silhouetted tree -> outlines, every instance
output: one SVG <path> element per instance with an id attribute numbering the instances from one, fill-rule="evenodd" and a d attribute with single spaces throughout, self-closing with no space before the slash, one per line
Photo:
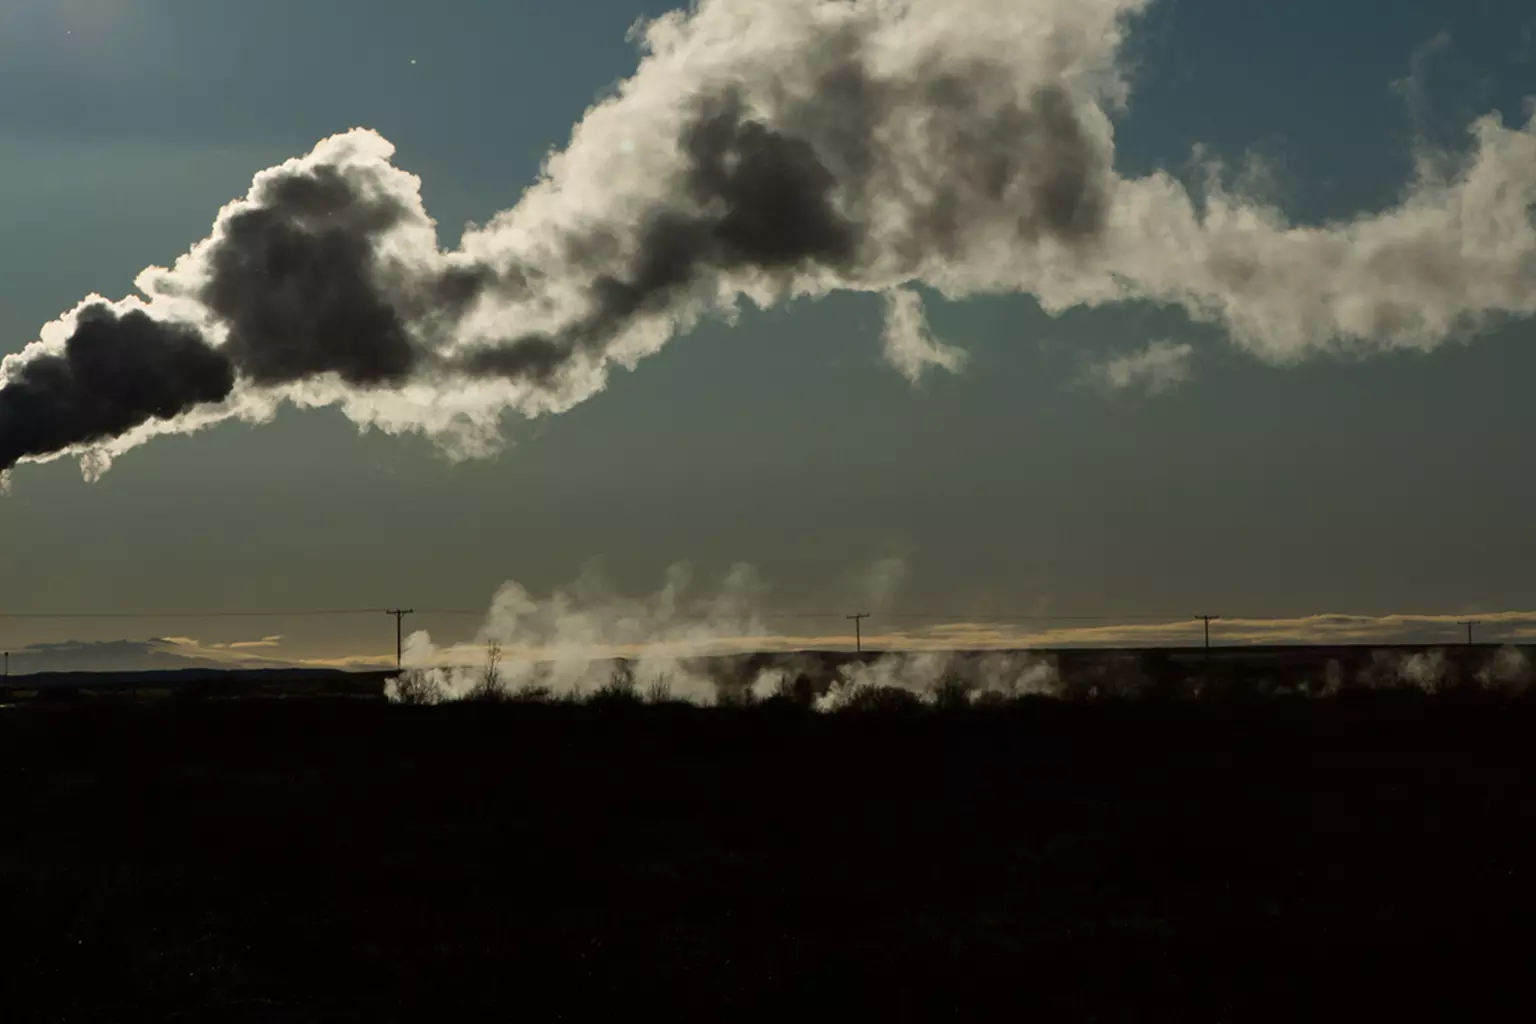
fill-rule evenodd
<path id="1" fill-rule="evenodd" d="M 500 644 L 493 642 L 487 649 L 485 662 L 479 678 L 469 695 L 470 699 L 495 701 L 505 699 L 508 695 L 503 684 L 501 669 L 502 649 Z"/>

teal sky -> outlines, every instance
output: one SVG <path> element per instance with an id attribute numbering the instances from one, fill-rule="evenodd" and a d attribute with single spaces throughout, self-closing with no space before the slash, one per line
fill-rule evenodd
<path id="1" fill-rule="evenodd" d="M 1530 473 L 1536 324 L 1520 323 L 1427 354 L 1269 368 L 1179 314 L 1137 306 L 1048 317 L 1026 297 L 929 306 L 935 332 L 973 354 L 968 371 L 912 387 L 880 361 L 878 304 L 869 297 L 839 297 L 704 326 L 612 381 L 606 393 L 555 419 L 507 422 L 514 445 L 494 459 L 450 465 L 422 438 L 361 434 L 336 411 L 288 412 L 267 426 L 229 425 L 133 450 L 97 483 L 84 483 L 72 461 L 20 468 L 0 506 L 0 612 L 379 607 L 481 608 L 507 578 L 540 593 L 570 580 L 594 557 L 625 591 L 653 591 L 672 562 L 688 561 L 707 576 L 748 561 L 773 585 L 775 610 L 838 610 L 848 576 L 893 553 L 911 566 L 901 609 L 946 614 L 1178 615 L 1205 610 L 1247 616 L 1532 609 L 1536 478 Z M 183 0 L 3 0 L 0 9 L 0 342 L 14 352 L 88 292 L 122 296 L 142 266 L 174 260 L 259 171 L 353 125 L 373 127 L 395 142 L 451 245 L 463 226 L 511 205 L 591 101 L 637 62 L 626 29 L 669 4 L 268 0 L 260 5 Z M 1294 218 L 1313 221 L 1389 204 L 1408 179 L 1416 114 L 1391 82 L 1409 75 L 1413 54 L 1443 32 L 1451 40 L 1424 60 L 1422 123 L 1442 143 L 1490 109 L 1513 121 L 1536 90 L 1536 14 L 1518 0 L 1324 3 L 1172 0 L 1153 11 L 1134 40 L 1133 102 L 1116 130 L 1121 170 L 1184 169 L 1196 143 L 1236 161 L 1255 151 L 1274 167 L 1278 199 Z M 5 644 L 182 634 L 221 643 L 283 632 L 286 656 L 380 653 L 393 647 L 391 623 L 381 617 L 316 621 L 0 622 Z M 1089 363 L 1163 338 L 1194 344 L 1193 379 L 1163 394 L 1109 394 L 1084 382 Z M 451 639 L 474 621 L 418 622 Z"/>

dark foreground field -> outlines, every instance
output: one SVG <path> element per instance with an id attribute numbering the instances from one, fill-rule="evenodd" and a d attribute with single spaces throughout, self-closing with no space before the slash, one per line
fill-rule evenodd
<path id="1" fill-rule="evenodd" d="M 1002 1011 L 1035 1010 L 1035 1020 L 1529 1019 L 1536 896 L 1536 703 L 1372 693 L 1330 701 L 1032 704 L 991 710 L 820 716 L 794 710 L 490 705 L 399 707 L 339 700 L 11 708 L 0 712 L 0 1021 L 334 1021 L 579 1019 L 594 1011 L 693 1011 L 717 1020 L 878 1010 L 885 1019 L 1003 1019 Z"/>

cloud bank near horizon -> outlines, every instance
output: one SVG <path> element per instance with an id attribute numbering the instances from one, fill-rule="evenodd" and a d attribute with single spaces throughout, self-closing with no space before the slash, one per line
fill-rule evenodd
<path id="1" fill-rule="evenodd" d="M 539 597 L 514 581 L 503 585 L 473 638 L 439 646 L 426 631 L 415 631 L 405 643 L 404 672 L 391 686 L 392 700 L 457 700 L 491 687 L 501 692 L 533 691 L 560 696 L 590 694 L 609 686 L 622 659 L 622 674 L 641 687 L 660 686 L 670 697 L 701 704 L 774 694 L 800 671 L 818 672 L 816 664 L 795 656 L 815 651 L 848 651 L 855 646 L 843 615 L 800 616 L 809 628 L 797 633 L 777 630 L 790 619 L 773 613 L 771 590 L 750 566 L 736 565 L 717 582 L 701 581 L 682 565 L 671 568 L 658 590 L 641 596 L 620 593 L 592 566 L 572 583 Z M 1061 683 L 1055 653 L 1067 648 L 1134 649 L 1199 648 L 1204 624 L 1189 620 L 1087 623 L 1034 619 L 957 622 L 890 628 L 913 618 L 898 611 L 905 566 L 899 559 L 884 559 L 868 569 L 848 587 L 871 607 L 861 661 L 837 665 L 831 689 L 819 698 L 833 708 L 872 686 L 906 690 L 932 700 L 947 682 L 962 677 L 973 695 L 1056 694 Z M 1381 678 L 1434 687 L 1447 677 L 1445 648 L 1463 643 L 1463 618 L 1450 615 L 1319 615 L 1284 619 L 1233 618 L 1216 621 L 1212 641 L 1226 648 L 1279 645 L 1354 646 L 1371 650 Z M 1485 667 L 1489 672 L 1528 680 L 1530 659 L 1518 646 L 1536 640 L 1536 611 L 1478 615 L 1479 640 L 1500 647 Z M 780 654 L 780 662 L 741 667 L 751 678 L 702 659 L 739 654 Z M 1401 643 L 1431 650 L 1403 653 L 1384 649 Z"/>
<path id="2" fill-rule="evenodd" d="M 283 644 L 284 637 L 273 635 L 252 640 L 225 642 L 202 642 L 188 636 L 164 636 L 145 639 L 76 639 L 40 642 L 17 646 L 9 650 L 9 669 L 13 676 L 55 672 L 121 672 L 190 669 L 246 669 L 303 667 L 302 663 L 283 659 L 275 653 Z"/>
<path id="3" fill-rule="evenodd" d="M 1115 622 L 1087 625 L 1056 625 L 1038 622 L 959 621 L 912 628 L 894 628 L 875 617 L 862 636 L 865 648 L 872 651 L 1026 650 L 1112 648 L 1194 648 L 1202 645 L 1203 627 L 1199 621 L 1176 619 L 1154 622 Z M 1212 625 L 1212 647 L 1370 645 L 1454 646 L 1465 642 L 1464 617 L 1456 615 L 1365 615 L 1323 614 L 1299 617 L 1226 619 Z M 720 654 L 853 650 L 854 636 L 834 628 L 827 631 L 765 632 L 701 636 L 692 641 L 668 638 L 576 646 L 564 642 L 500 644 L 504 657 L 527 660 L 599 660 L 663 655 L 679 657 Z M 1476 643 L 1536 644 L 1536 611 L 1479 614 Z M 420 645 L 407 663 L 422 667 L 453 665 L 473 667 L 481 663 L 491 640 L 478 640 L 439 647 Z M 382 668 L 393 664 L 393 654 L 373 659 Z M 820 616 L 831 626 L 837 615 Z"/>
<path id="4" fill-rule="evenodd" d="M 699 620 L 678 624 L 655 618 L 652 633 L 605 634 L 577 641 L 574 634 L 531 631 L 523 638 L 501 638 L 482 630 L 466 641 L 435 645 L 427 634 L 413 635 L 407 664 L 420 668 L 459 667 L 473 671 L 482 666 L 490 643 L 500 643 L 507 664 L 564 659 L 576 664 L 613 659 L 680 659 L 711 654 L 851 651 L 854 641 L 837 615 L 801 620 L 810 628 L 774 630 L 790 621 L 767 612 L 758 616 L 760 630 L 718 630 Z M 19 646 L 11 650 L 13 676 L 55 671 L 115 672 L 186 668 L 257 669 L 261 668 L 386 669 L 394 667 L 394 651 L 312 656 L 301 639 L 276 637 L 221 644 L 179 636 L 149 639 L 65 640 Z M 863 637 L 867 650 L 905 652 L 1052 650 L 1079 648 L 1153 648 L 1196 647 L 1202 642 L 1201 623 L 1187 620 L 1077 624 L 983 621 L 939 623 L 908 628 L 874 617 Z M 1213 622 L 1212 643 L 1221 647 L 1266 645 L 1455 646 L 1465 642 L 1464 615 L 1319 615 L 1284 618 L 1233 618 Z M 1536 611 L 1478 613 L 1475 640 L 1481 644 L 1536 645 Z M 598 621 L 608 608 L 599 604 L 580 613 L 587 623 Z"/>
<path id="5" fill-rule="evenodd" d="M 1512 127 L 1491 113 L 1470 125 L 1465 153 L 1426 156 L 1394 207 L 1324 224 L 1301 225 L 1217 171 L 1191 185 L 1162 172 L 1131 178 L 1116 171 L 1113 117 L 1126 113 L 1130 90 L 1122 50 L 1148 0 L 703 0 L 640 27 L 642 57 L 634 74 L 589 111 L 514 206 L 466 230 L 457 248 L 442 249 L 415 176 L 394 166 L 392 144 L 361 127 L 321 141 L 312 152 L 257 174 L 249 193 L 221 210 L 209 235 L 169 268 L 150 267 L 137 278 L 138 293 L 117 301 L 91 295 L 0 365 L 0 468 L 71 455 L 94 477 L 118 455 L 160 434 L 190 432 L 228 419 L 267 420 L 284 404 L 337 407 L 359 425 L 428 435 L 453 457 L 484 455 L 500 446 L 502 415 L 555 415 L 600 393 L 614 369 L 629 368 L 708 316 L 731 320 L 745 307 L 847 291 L 884 297 L 886 358 L 909 380 L 964 367 L 963 351 L 929 331 L 919 288 L 954 299 L 983 294 L 1030 294 L 1050 313 L 1143 300 L 1220 327 L 1239 348 L 1279 366 L 1323 354 L 1426 350 L 1536 310 L 1536 117 Z"/>
<path id="6" fill-rule="evenodd" d="M 514 580 L 501 585 L 475 634 L 464 640 L 439 645 L 425 629 L 408 636 L 403 659 L 406 668 L 476 668 L 492 645 L 510 666 L 548 661 L 569 662 L 575 671 L 592 662 L 620 658 L 667 663 L 701 655 L 851 649 L 854 645 L 851 624 L 844 613 L 788 614 L 777 610 L 772 587 L 752 565 L 737 564 L 716 580 L 702 579 L 685 563 L 670 567 L 657 589 L 644 595 L 621 592 L 593 562 L 575 579 L 540 596 Z M 1097 620 L 1045 615 L 924 619 L 901 611 L 909 572 L 903 559 L 888 556 L 841 580 L 829 599 L 871 612 L 863 633 L 866 649 L 908 651 L 1056 649 L 1078 647 L 1192 647 L 1203 643 L 1203 624 L 1191 618 L 1144 619 L 1110 616 Z M 1213 645 L 1449 644 L 1465 643 L 1464 614 L 1317 615 L 1290 617 L 1226 617 L 1211 623 Z M 1476 613 L 1478 642 L 1536 643 L 1536 610 Z"/>

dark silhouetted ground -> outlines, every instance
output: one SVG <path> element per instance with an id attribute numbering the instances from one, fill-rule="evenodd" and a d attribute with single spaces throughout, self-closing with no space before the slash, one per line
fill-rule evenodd
<path id="1" fill-rule="evenodd" d="M 739 709 L 485 705 L 403 707 L 346 699 L 37 705 L 0 709 L 0 1021 L 418 1021 L 581 1019 L 598 1010 L 641 1016 L 669 1008 L 721 1020 L 867 1012 L 888 1019 L 1092 1021 L 1530 1020 L 1536 865 L 1535 701 L 1377 693 L 1332 700 L 1041 702 L 985 710 L 813 715 L 788 706 Z"/>

